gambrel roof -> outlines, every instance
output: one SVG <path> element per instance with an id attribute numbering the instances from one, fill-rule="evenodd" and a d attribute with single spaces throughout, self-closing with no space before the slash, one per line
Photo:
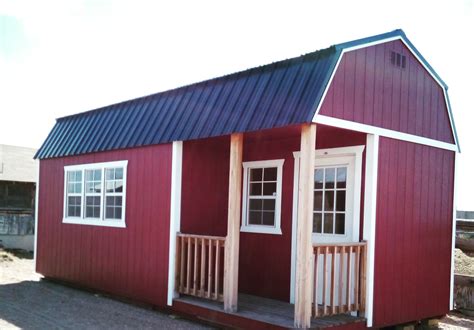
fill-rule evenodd
<path id="1" fill-rule="evenodd" d="M 225 135 L 238 132 L 248 132 L 310 122 L 314 119 L 327 87 L 344 50 L 356 47 L 366 47 L 375 42 L 400 38 L 407 44 L 446 92 L 447 87 L 441 79 L 406 37 L 402 30 L 395 31 L 371 37 L 340 44 L 308 54 L 174 89 L 119 103 L 58 119 L 52 130 L 35 157 L 42 159 L 75 155 L 112 150 Z M 457 140 L 451 113 L 450 112 L 453 134 Z M 448 111 L 451 112 L 448 101 Z"/>

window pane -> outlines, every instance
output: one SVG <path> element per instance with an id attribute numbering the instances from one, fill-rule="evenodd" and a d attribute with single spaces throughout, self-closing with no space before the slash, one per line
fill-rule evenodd
<path id="1" fill-rule="evenodd" d="M 107 196 L 106 199 L 106 206 L 113 206 L 114 204 L 114 197 L 112 196 Z"/>
<path id="2" fill-rule="evenodd" d="M 86 182 L 85 188 L 85 192 L 88 193 L 93 193 L 94 191 L 94 186 L 93 182 Z"/>
<path id="3" fill-rule="evenodd" d="M 317 191 L 315 192 L 314 193 L 314 208 L 312 208 L 316 211 L 322 211 L 322 193 L 323 195 L 322 191 Z"/>
<path id="4" fill-rule="evenodd" d="M 94 181 L 101 181 L 102 171 L 100 170 L 95 170 L 94 173 Z"/>
<path id="5" fill-rule="evenodd" d="M 271 167 L 273 168 L 265 168 L 264 171 L 264 181 L 277 181 L 277 168 L 275 167 Z"/>
<path id="6" fill-rule="evenodd" d="M 267 225 L 272 226 L 276 225 L 274 223 L 275 214 L 274 212 L 266 211 L 264 212 L 263 213 L 263 225 Z"/>
<path id="7" fill-rule="evenodd" d="M 81 193 L 82 191 L 81 183 L 76 183 L 75 186 L 75 193 Z"/>
<path id="8" fill-rule="evenodd" d="M 81 182 L 82 180 L 82 171 L 75 171 L 76 173 L 76 180 L 74 181 Z"/>
<path id="9" fill-rule="evenodd" d="M 116 168 L 115 171 L 115 179 L 120 180 L 124 179 L 123 178 L 123 168 Z"/>
<path id="10" fill-rule="evenodd" d="M 263 195 L 269 196 L 273 196 L 276 195 L 276 183 L 263 183 Z"/>
<path id="11" fill-rule="evenodd" d="M 325 191 L 324 210 L 325 211 L 333 211 L 334 209 L 334 191 Z"/>
<path id="12" fill-rule="evenodd" d="M 322 217 L 321 213 L 314 213 L 313 218 L 313 232 L 317 233 L 321 233 L 322 231 Z"/>
<path id="13" fill-rule="evenodd" d="M 324 169 L 317 169 L 315 170 L 314 181 L 315 181 L 314 186 L 315 189 L 323 189 L 323 181 Z"/>
<path id="14" fill-rule="evenodd" d="M 115 204 L 116 206 L 120 206 L 121 208 L 122 202 L 122 196 L 116 196 L 115 199 Z"/>
<path id="15" fill-rule="evenodd" d="M 335 225 L 335 233 L 338 234 L 344 234 L 345 232 L 345 214 L 336 214 Z"/>
<path id="16" fill-rule="evenodd" d="M 114 192 L 114 182 L 107 181 L 106 184 L 106 191 L 107 193 L 111 193 Z"/>
<path id="17" fill-rule="evenodd" d="M 261 196 L 262 194 L 262 183 L 258 182 L 259 183 L 250 183 L 250 195 L 255 196 Z"/>
<path id="18" fill-rule="evenodd" d="M 249 224 L 254 225 L 260 225 L 261 223 L 261 211 L 249 211 Z"/>
<path id="19" fill-rule="evenodd" d="M 345 211 L 346 193 L 346 191 L 345 190 L 341 190 L 336 192 L 336 199 L 337 197 L 336 204 L 336 211 Z"/>
<path id="20" fill-rule="evenodd" d="M 258 211 L 262 210 L 262 200 L 260 199 L 250 199 L 249 202 L 249 210 L 254 210 Z"/>
<path id="21" fill-rule="evenodd" d="M 250 181 L 262 181 L 262 169 L 260 168 L 253 168 L 255 169 L 250 169 Z"/>
<path id="22" fill-rule="evenodd" d="M 113 218 L 114 214 L 114 208 L 112 207 L 106 207 L 106 213 L 105 217 L 108 219 L 109 219 Z"/>
<path id="23" fill-rule="evenodd" d="M 105 170 L 106 174 L 106 180 L 113 180 L 114 178 L 114 170 L 112 169 L 107 169 Z"/>
<path id="24" fill-rule="evenodd" d="M 115 184 L 115 192 L 123 192 L 123 181 L 119 180 L 121 181 L 116 181 Z"/>
<path id="25" fill-rule="evenodd" d="M 121 207 L 117 207 L 116 209 L 115 207 L 115 219 L 121 219 L 122 217 L 122 209 Z"/>
<path id="26" fill-rule="evenodd" d="M 273 199 L 265 199 L 267 200 L 263 200 L 263 210 L 270 211 L 275 211 L 275 209 L 276 201 Z"/>
<path id="27" fill-rule="evenodd" d="M 333 227 L 334 222 L 333 217 L 334 214 L 332 213 L 324 213 L 324 233 L 328 233 L 332 234 L 334 232 Z"/>
<path id="28" fill-rule="evenodd" d="M 94 192 L 99 193 L 101 192 L 101 182 L 96 182 L 94 188 Z"/>
<path id="29" fill-rule="evenodd" d="M 74 187 L 75 187 L 73 183 L 68 183 L 68 193 L 74 193 Z"/>
<path id="30" fill-rule="evenodd" d="M 333 168 L 326 168 L 325 173 L 325 187 L 326 189 L 330 189 L 334 188 L 335 173 L 335 169 Z"/>
<path id="31" fill-rule="evenodd" d="M 347 172 L 347 167 L 337 168 L 337 188 L 346 188 Z"/>

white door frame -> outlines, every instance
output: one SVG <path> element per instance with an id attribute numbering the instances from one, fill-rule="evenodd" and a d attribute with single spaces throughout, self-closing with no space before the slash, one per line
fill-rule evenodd
<path id="1" fill-rule="evenodd" d="M 318 158 L 324 158 L 348 156 L 355 156 L 354 171 L 354 187 L 353 206 L 352 210 L 353 216 L 353 233 L 354 237 L 359 237 L 360 217 L 360 205 L 361 185 L 362 163 L 362 155 L 365 145 L 356 146 L 325 149 L 317 149 L 315 157 Z M 299 184 L 298 180 L 299 176 L 300 152 L 293 152 L 294 160 L 293 200 L 292 223 L 291 257 L 290 295 L 290 303 L 294 303 L 295 299 L 296 258 L 296 246 L 297 242 L 296 238 L 298 197 L 296 193 L 298 189 Z"/>

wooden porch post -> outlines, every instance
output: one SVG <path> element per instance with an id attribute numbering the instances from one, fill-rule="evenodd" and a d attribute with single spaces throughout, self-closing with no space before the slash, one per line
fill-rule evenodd
<path id="1" fill-rule="evenodd" d="M 243 139 L 243 134 L 231 134 L 230 147 L 230 160 L 229 183 L 228 212 L 227 234 L 226 238 L 225 247 L 224 274 L 224 285 L 223 289 L 224 301 L 224 311 L 229 312 L 237 312 L 238 290 L 238 274 L 239 252 L 240 219 L 241 209 L 241 195 L 242 173 L 242 161 Z"/>
<path id="2" fill-rule="evenodd" d="M 309 328 L 311 320 L 312 288 L 312 260 L 313 256 L 312 247 L 313 191 L 315 155 L 316 129 L 316 124 L 303 124 L 301 131 L 300 162 L 298 198 L 298 206 L 296 254 L 295 316 L 294 325 L 298 328 Z"/>

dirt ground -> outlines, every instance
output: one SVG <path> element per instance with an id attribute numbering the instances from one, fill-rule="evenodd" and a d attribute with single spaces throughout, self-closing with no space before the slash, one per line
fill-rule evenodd
<path id="1" fill-rule="evenodd" d="M 0 329 L 131 329 L 206 329 L 206 326 L 170 316 L 153 310 L 135 306 L 90 293 L 45 281 L 40 281 L 40 277 L 34 273 L 33 260 L 30 254 L 13 254 L 0 250 Z"/>
<path id="2" fill-rule="evenodd" d="M 0 329 L 85 329 L 102 329 L 106 328 L 121 329 L 207 329 L 205 325 L 193 323 L 189 321 L 148 309 L 128 304 L 87 292 L 40 280 L 40 276 L 34 273 L 34 266 L 31 254 L 18 252 L 14 254 L 0 250 Z M 452 312 L 440 321 L 437 327 L 430 327 L 441 329 L 474 329 L 474 317 L 469 317 L 457 312 Z M 464 270 L 472 266 L 467 263 L 469 257 L 456 253 L 456 267 L 461 266 Z"/>

